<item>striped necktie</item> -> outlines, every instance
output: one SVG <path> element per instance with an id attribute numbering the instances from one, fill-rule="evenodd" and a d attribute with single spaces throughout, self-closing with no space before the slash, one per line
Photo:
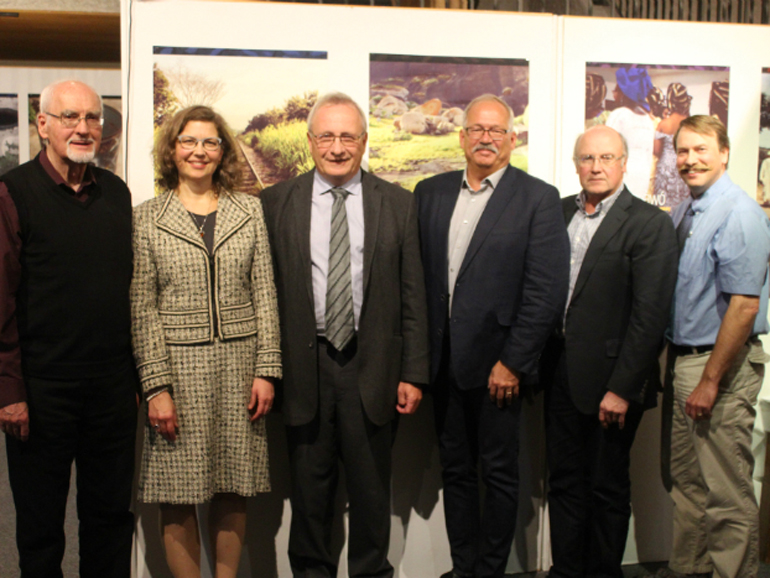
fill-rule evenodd
<path id="1" fill-rule="evenodd" d="M 327 340 L 339 351 L 343 350 L 355 333 L 352 291 L 350 249 L 350 243 L 345 201 L 346 197 L 351 193 L 345 189 L 337 187 L 330 189 L 334 197 L 331 222 L 330 246 L 328 267 L 325 320 L 325 335 Z"/>

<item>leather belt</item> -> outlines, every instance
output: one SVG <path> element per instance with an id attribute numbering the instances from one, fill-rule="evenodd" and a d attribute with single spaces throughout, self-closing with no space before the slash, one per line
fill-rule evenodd
<path id="1" fill-rule="evenodd" d="M 669 347 L 669 351 L 678 356 L 691 355 L 700 354 L 712 351 L 714 349 L 714 345 L 689 346 L 687 345 L 678 345 L 670 342 Z"/>

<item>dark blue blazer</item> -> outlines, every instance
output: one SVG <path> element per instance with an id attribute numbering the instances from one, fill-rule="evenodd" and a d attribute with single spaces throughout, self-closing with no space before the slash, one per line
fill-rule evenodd
<path id="1" fill-rule="evenodd" d="M 431 383 L 435 382 L 441 364 L 450 363 L 459 387 L 464 390 L 487 386 L 489 374 L 497 361 L 523 374 L 525 383 L 536 383 L 539 356 L 547 338 L 564 312 L 569 277 L 569 245 L 558 190 L 518 169 L 509 166 L 489 200 L 477 226 L 459 272 L 454 290 L 452 316 L 449 320 L 448 301 L 448 238 L 450 222 L 461 185 L 462 171 L 446 173 L 420 182 L 416 187 L 422 256 L 425 273 L 431 352 Z M 442 347 L 445 330 L 450 332 L 451 360 L 442 359 Z"/>

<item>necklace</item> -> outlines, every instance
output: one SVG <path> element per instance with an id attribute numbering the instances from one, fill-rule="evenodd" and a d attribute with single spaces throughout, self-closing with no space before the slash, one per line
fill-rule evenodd
<path id="1" fill-rule="evenodd" d="M 202 239 L 205 235 L 205 226 L 208 219 L 209 213 L 207 213 L 198 227 L 198 233 Z M 198 225 L 198 220 L 196 217 L 196 215 L 188 210 L 188 212 L 196 225 Z"/>
<path id="2" fill-rule="evenodd" d="M 205 235 L 205 228 L 208 218 L 211 213 L 212 206 L 218 195 L 214 192 L 210 200 L 208 209 L 204 217 L 202 222 L 198 226 L 198 220 L 195 214 L 185 207 L 185 209 L 191 217 L 198 228 L 198 234 L 202 239 Z"/>

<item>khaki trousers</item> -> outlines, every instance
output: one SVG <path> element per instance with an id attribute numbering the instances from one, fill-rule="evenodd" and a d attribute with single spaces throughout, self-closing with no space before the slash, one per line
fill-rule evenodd
<path id="1" fill-rule="evenodd" d="M 699 382 L 710 353 L 676 356 L 669 355 L 664 402 L 670 411 L 670 436 L 664 431 L 664 444 L 670 439 L 670 473 L 672 485 L 670 494 L 674 502 L 674 536 L 669 566 L 672 570 L 686 574 L 714 572 L 715 578 L 756 578 L 758 571 L 758 509 L 752 483 L 753 457 L 751 451 L 751 441 L 757 396 L 763 380 L 765 355 L 760 342 L 754 339 L 741 349 L 732 367 L 722 380 L 711 418 L 695 422 L 685 414 L 685 402 Z"/>

